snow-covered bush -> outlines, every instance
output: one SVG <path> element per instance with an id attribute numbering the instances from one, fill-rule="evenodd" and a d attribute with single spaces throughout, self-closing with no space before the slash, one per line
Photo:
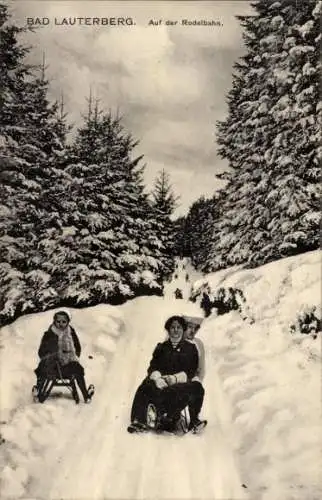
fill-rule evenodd
<path id="1" fill-rule="evenodd" d="M 300 332 L 304 334 L 313 334 L 314 339 L 317 337 L 317 333 L 321 332 L 321 319 L 318 314 L 315 306 L 306 306 L 298 312 L 295 322 L 290 325 L 290 329 L 292 333 Z"/>
<path id="2" fill-rule="evenodd" d="M 254 321 L 249 311 L 243 291 L 239 288 L 235 287 L 221 287 L 214 289 L 206 282 L 196 289 L 191 292 L 190 301 L 195 302 L 200 298 L 200 307 L 204 310 L 206 318 L 215 308 L 217 315 L 221 315 L 229 313 L 231 311 L 238 311 L 244 320 L 248 319 L 252 322 Z"/>
<path id="3" fill-rule="evenodd" d="M 243 293 L 241 289 L 230 287 L 228 288 L 220 287 L 216 292 L 213 298 L 212 307 L 217 308 L 217 314 L 220 315 L 225 314 L 231 311 L 236 310 L 240 312 L 242 311 L 242 307 L 246 301 Z"/>

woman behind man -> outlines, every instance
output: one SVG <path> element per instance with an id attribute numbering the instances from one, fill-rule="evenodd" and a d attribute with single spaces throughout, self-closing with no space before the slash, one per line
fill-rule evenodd
<path id="1" fill-rule="evenodd" d="M 158 344 L 155 349 L 147 372 L 147 376 L 139 387 L 134 398 L 131 414 L 131 424 L 128 428 L 129 432 L 134 432 L 146 424 L 147 405 L 152 402 L 158 408 L 160 415 L 166 415 L 161 422 L 161 430 L 174 431 L 182 409 L 188 405 L 190 417 L 189 430 L 196 431 L 205 426 L 207 422 L 199 419 L 199 415 L 203 402 L 204 390 L 199 380 L 193 380 L 198 370 L 198 352 L 195 345 L 184 339 L 184 333 L 187 327 L 186 321 L 180 316 L 171 316 L 164 325 L 170 337 L 164 342 Z"/>
<path id="2" fill-rule="evenodd" d="M 74 375 L 83 396 L 85 403 L 89 403 L 94 393 L 94 388 L 91 384 L 87 390 L 86 386 L 83 366 L 79 363 L 78 359 L 81 353 L 81 346 L 77 335 L 74 329 L 70 324 L 71 316 L 65 311 L 59 311 L 54 314 L 53 322 L 43 336 L 39 347 L 38 354 L 41 359 L 39 364 L 35 371 L 37 378 L 37 393 L 39 393 L 46 378 L 54 378 L 59 376 L 57 365 L 58 362 L 63 378 L 69 378 Z"/>

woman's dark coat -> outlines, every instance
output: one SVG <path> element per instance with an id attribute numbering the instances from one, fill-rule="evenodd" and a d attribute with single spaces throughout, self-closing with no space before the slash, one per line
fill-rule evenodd
<path id="1" fill-rule="evenodd" d="M 137 421 L 146 424 L 147 404 L 153 402 L 161 413 L 167 413 L 169 418 L 177 418 L 183 408 L 188 405 L 191 419 L 196 419 L 200 411 L 203 402 L 204 390 L 200 383 L 191 381 L 196 374 L 198 366 L 198 352 L 195 345 L 185 340 L 181 340 L 175 348 L 169 339 L 166 341 L 158 344 L 155 349 L 148 370 L 148 376 L 141 384 L 136 392 L 133 402 L 131 412 L 131 422 Z M 151 374 L 156 371 L 160 372 L 163 375 L 173 375 L 181 372 L 185 372 L 188 379 L 186 383 L 176 383 L 162 389 L 157 388 L 154 381 L 149 378 Z"/>
<path id="2" fill-rule="evenodd" d="M 41 360 L 35 371 L 38 378 L 55 377 L 58 375 L 57 361 L 58 363 L 58 337 L 50 328 L 43 335 L 39 349 L 38 354 Z M 62 370 L 65 376 L 69 376 L 70 372 L 79 371 L 80 374 L 83 374 L 83 367 L 76 361 L 65 366 Z M 81 346 L 77 335 L 74 329 L 71 327 L 71 334 L 74 344 L 76 354 L 79 358 L 81 351 Z"/>
<path id="3" fill-rule="evenodd" d="M 195 345 L 185 340 L 181 340 L 177 346 L 173 348 L 172 341 L 168 340 L 164 342 L 156 345 L 148 371 L 148 376 L 154 371 L 159 371 L 163 375 L 172 375 L 182 371 L 186 373 L 188 380 L 191 380 L 196 374 L 198 367 L 198 352 Z"/>
<path id="4" fill-rule="evenodd" d="M 51 354 L 58 354 L 58 336 L 50 329 L 44 333 L 42 338 L 40 346 L 38 352 L 39 357 L 42 358 Z M 81 353 L 81 348 L 79 340 L 77 335 L 74 329 L 71 327 L 71 333 L 74 344 L 75 350 L 77 357 L 79 357 Z"/>

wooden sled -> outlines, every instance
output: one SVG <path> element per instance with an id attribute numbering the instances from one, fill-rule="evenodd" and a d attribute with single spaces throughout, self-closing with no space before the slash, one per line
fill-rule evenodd
<path id="1" fill-rule="evenodd" d="M 78 392 L 76 386 L 76 381 L 74 376 L 67 378 L 62 376 L 61 368 L 58 362 L 57 365 L 57 376 L 49 376 L 41 380 L 38 386 L 33 386 L 32 391 L 33 398 L 35 402 L 43 403 L 50 395 L 51 392 L 54 387 L 65 387 L 69 389 L 76 404 L 78 404 L 80 400 Z"/>

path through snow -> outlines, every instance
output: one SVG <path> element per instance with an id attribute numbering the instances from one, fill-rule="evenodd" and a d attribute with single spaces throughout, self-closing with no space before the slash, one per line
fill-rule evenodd
<path id="1" fill-rule="evenodd" d="M 131 435 L 126 432 L 132 399 L 136 388 L 143 378 L 154 347 L 164 336 L 163 323 L 169 315 L 178 312 L 201 315 L 196 305 L 182 301 L 176 301 L 165 298 L 146 297 L 134 300 L 122 306 L 127 331 L 118 343 L 117 349 L 106 373 L 104 384 L 98 387 L 92 405 L 66 406 L 66 414 L 62 425 L 60 441 L 43 456 L 41 468 L 30 472 L 33 478 L 28 487 L 28 497 L 47 499 L 59 498 L 64 499 L 180 499 L 214 500 L 219 499 L 246 499 L 246 492 L 242 487 L 233 451 L 229 409 L 225 405 L 214 365 L 209 362 L 205 382 L 206 393 L 203 414 L 210 421 L 206 430 L 201 436 L 187 435 L 181 437 L 148 435 Z"/>

